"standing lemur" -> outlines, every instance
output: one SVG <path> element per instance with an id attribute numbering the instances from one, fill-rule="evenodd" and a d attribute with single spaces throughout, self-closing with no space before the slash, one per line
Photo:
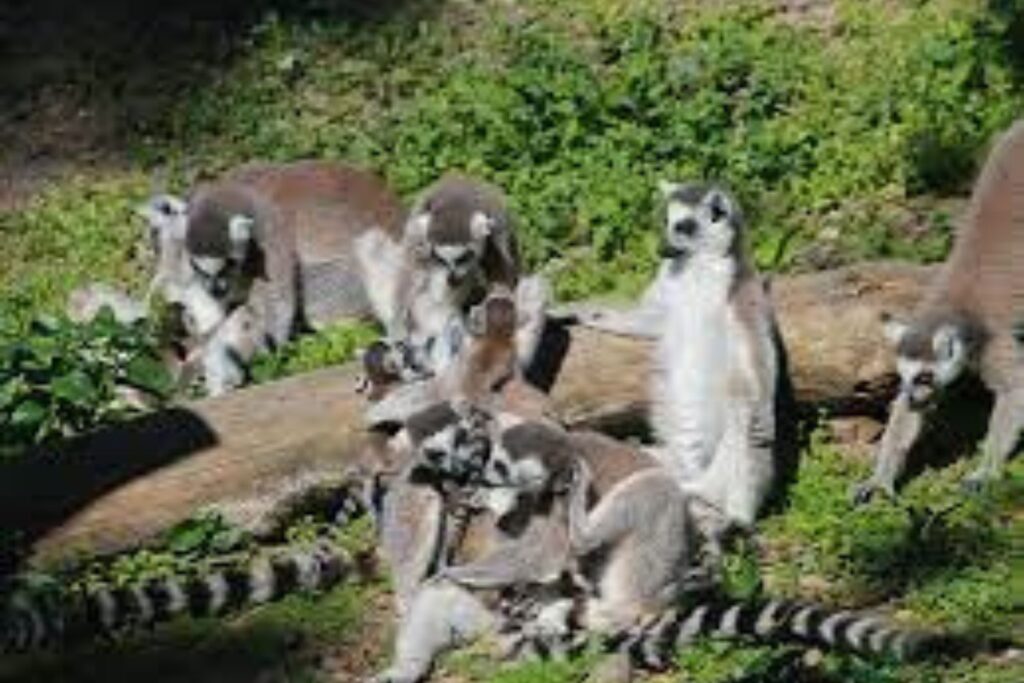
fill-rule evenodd
<path id="1" fill-rule="evenodd" d="M 753 523 L 777 479 L 779 442 L 775 439 L 780 420 L 794 419 L 781 410 L 788 378 L 784 376 L 783 350 L 766 288 L 747 256 L 743 238 L 743 220 L 739 205 L 725 190 L 715 185 L 663 183 L 661 188 L 668 205 L 662 263 L 639 308 L 628 312 L 594 311 L 580 315 L 581 323 L 616 333 L 657 339 L 651 390 L 651 418 L 659 442 L 658 457 L 687 490 L 721 513 L 725 523 L 747 527 Z"/>
<path id="2" fill-rule="evenodd" d="M 1024 121 L 1018 121 L 999 138 L 980 174 L 951 253 L 940 274 L 908 322 L 885 316 L 883 320 L 885 335 L 895 348 L 901 387 L 892 404 L 871 477 L 857 487 L 853 495 L 858 502 L 866 502 L 876 490 L 892 495 L 908 454 L 920 434 L 928 412 L 946 388 L 968 372 L 976 372 L 995 397 L 980 465 L 965 478 L 965 487 L 976 490 L 1001 474 L 1001 469 L 1018 444 L 1024 425 L 1024 357 L 1014 333 L 1024 311 Z"/>
<path id="3" fill-rule="evenodd" d="M 397 238 L 404 214 L 399 198 L 377 177 L 367 172 L 334 162 L 305 161 L 285 164 L 256 164 L 240 167 L 219 180 L 198 187 L 186 201 L 166 195 L 156 196 L 139 209 L 150 225 L 152 243 L 157 255 L 157 270 L 149 289 L 182 306 L 189 330 L 200 341 L 198 351 L 210 393 L 221 393 L 244 380 L 245 365 L 256 351 L 285 342 L 302 324 L 315 328 L 346 318 L 371 315 L 370 290 L 391 272 L 379 261 L 356 259 L 355 241 L 363 234 L 374 233 Z"/>

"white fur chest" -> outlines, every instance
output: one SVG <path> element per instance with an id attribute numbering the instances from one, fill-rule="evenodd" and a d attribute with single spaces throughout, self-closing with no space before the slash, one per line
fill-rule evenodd
<path id="1" fill-rule="evenodd" d="M 410 329 L 414 337 L 424 339 L 441 335 L 453 315 L 458 312 L 453 290 L 449 287 L 445 273 L 438 271 L 432 271 L 423 275 L 416 284 L 410 313 L 412 318 Z"/>
<path id="2" fill-rule="evenodd" d="M 674 466 L 681 468 L 683 476 L 692 476 L 710 461 L 726 427 L 726 413 L 729 406 L 728 378 L 737 361 L 736 334 L 732 328 L 737 324 L 728 300 L 735 274 L 734 263 L 724 259 L 695 259 L 675 275 L 665 271 L 663 278 L 664 327 L 660 336 L 655 365 L 653 421 L 658 436 L 673 454 Z"/>
<path id="3" fill-rule="evenodd" d="M 423 275 L 417 282 L 410 310 L 409 331 L 411 341 L 418 345 L 429 345 L 430 366 L 433 372 L 441 373 L 453 363 L 460 351 L 456 342 L 461 341 L 461 335 L 452 335 L 453 330 L 461 330 L 462 310 L 460 303 L 462 297 L 461 292 L 449 286 L 447 275 L 441 272 L 432 272 Z"/>

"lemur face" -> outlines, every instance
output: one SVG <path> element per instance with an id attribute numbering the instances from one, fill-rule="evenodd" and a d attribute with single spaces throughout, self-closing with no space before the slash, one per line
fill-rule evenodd
<path id="1" fill-rule="evenodd" d="M 663 255 L 669 258 L 690 255 L 698 252 L 724 256 L 733 250 L 738 234 L 739 215 L 736 203 L 723 189 L 696 184 L 677 184 L 663 183 L 661 188 L 667 200 L 667 218 L 664 236 Z"/>
<path id="2" fill-rule="evenodd" d="M 467 217 L 456 213 L 426 210 L 411 219 L 407 228 L 407 238 L 412 241 L 415 253 L 422 266 L 443 276 L 449 286 L 458 287 L 477 275 L 493 225 L 492 219 L 482 212 L 473 212 Z"/>
<path id="3" fill-rule="evenodd" d="M 958 378 L 965 370 L 968 362 L 967 343 L 961 328 L 954 324 L 931 321 L 906 323 L 887 316 L 884 320 L 885 335 L 894 346 L 897 354 L 897 370 L 901 382 L 900 391 L 908 400 L 913 409 L 923 409 L 933 404 L 940 392 Z"/>
<path id="4" fill-rule="evenodd" d="M 168 315 L 174 315 L 186 335 L 194 337 L 206 334 L 219 324 L 226 314 L 224 307 L 203 282 L 192 262 L 186 244 L 189 222 L 187 201 L 171 195 L 162 194 L 152 197 L 136 208 L 136 213 L 146 221 L 148 241 L 157 259 L 156 274 L 153 281 L 158 284 L 159 294 L 169 306 Z"/>
<path id="5" fill-rule="evenodd" d="M 166 252 L 176 246 L 180 248 L 184 242 L 187 224 L 187 203 L 181 198 L 168 194 L 159 194 L 151 197 L 135 209 L 135 213 L 145 220 L 148 228 L 147 236 L 150 247 L 159 260 Z"/>
<path id="6" fill-rule="evenodd" d="M 460 483 L 479 482 L 483 475 L 493 454 L 492 443 L 488 427 L 489 416 L 474 409 L 467 410 L 459 408 L 456 419 L 437 431 L 422 439 L 419 450 L 422 460 L 433 470 L 440 473 L 445 477 Z"/>
<path id="7" fill-rule="evenodd" d="M 494 447 L 484 472 L 483 481 L 488 486 L 513 489 L 520 492 L 541 492 L 547 488 L 550 478 L 550 474 L 540 455 L 528 452 L 522 453 L 514 453 L 509 451 L 504 444 L 498 443 Z"/>
<path id="8" fill-rule="evenodd" d="M 224 215 L 214 207 L 202 207 L 197 213 L 190 215 L 185 243 L 192 274 L 202 287 L 216 299 L 230 306 L 236 305 L 243 301 L 251 284 L 247 266 L 252 255 L 254 219 L 242 214 Z"/>

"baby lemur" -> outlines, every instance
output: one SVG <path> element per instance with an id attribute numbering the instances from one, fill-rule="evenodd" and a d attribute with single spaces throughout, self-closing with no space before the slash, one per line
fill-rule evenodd
<path id="1" fill-rule="evenodd" d="M 781 421 L 795 418 L 782 409 L 787 382 L 782 361 L 784 352 L 767 291 L 749 259 L 743 240 L 744 219 L 735 198 L 716 185 L 664 183 L 661 188 L 668 205 L 661 267 L 638 308 L 630 311 L 593 311 L 580 315 L 580 322 L 606 331 L 657 339 L 651 383 L 651 418 L 659 444 L 658 457 L 686 490 L 719 511 L 725 525 L 751 526 L 778 478 L 780 444 L 775 439 Z"/>
<path id="2" fill-rule="evenodd" d="M 445 343 L 455 352 L 447 367 L 435 374 L 428 369 L 430 350 L 403 342 L 376 342 L 370 353 L 364 354 L 364 388 L 373 402 L 366 410 L 366 421 L 372 427 L 390 423 L 400 423 L 407 417 L 439 401 L 458 399 L 485 407 L 514 406 L 517 413 L 533 416 L 544 415 L 548 401 L 544 394 L 525 381 L 519 359 L 519 350 L 541 333 L 535 328 L 543 324 L 548 291 L 541 280 L 531 277 L 522 280 L 516 296 L 505 286 L 496 285 L 482 302 L 472 307 L 466 316 L 451 319 L 444 333 L 445 342 L 428 340 L 426 344 Z"/>
<path id="3" fill-rule="evenodd" d="M 964 485 L 974 491 L 1000 475 L 1004 464 L 1017 446 L 1024 426 L 1024 358 L 1013 332 L 1024 308 L 1024 121 L 1018 121 L 998 139 L 980 174 L 952 250 L 942 270 L 908 322 L 887 315 L 883 319 L 885 336 L 895 348 L 901 387 L 891 406 L 889 419 L 878 450 L 873 475 L 855 488 L 854 500 L 865 503 L 877 490 L 893 496 L 908 454 L 920 434 L 929 411 L 943 391 L 966 373 L 977 373 L 995 397 L 980 465 L 965 478 Z"/>

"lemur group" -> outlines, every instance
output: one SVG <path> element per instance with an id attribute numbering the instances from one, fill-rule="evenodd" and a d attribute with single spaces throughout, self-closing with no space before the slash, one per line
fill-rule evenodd
<path id="1" fill-rule="evenodd" d="M 571 652 L 594 641 L 635 668 L 661 668 L 679 646 L 699 635 L 795 641 L 879 655 L 913 656 L 947 649 L 946 636 L 906 629 L 880 616 L 785 601 L 731 602 L 718 589 L 723 548 L 750 533 L 785 483 L 783 460 L 795 429 L 781 330 L 775 320 L 769 291 L 745 249 L 745 218 L 735 196 L 719 183 L 661 182 L 665 216 L 658 272 L 639 304 L 630 309 L 578 308 L 562 322 L 653 340 L 649 399 L 653 444 L 642 445 L 560 424 L 536 368 L 551 365 L 550 327 L 555 316 L 545 280 L 522 270 L 514 218 L 502 190 L 473 177 L 449 173 L 421 192 L 409 208 L 375 175 L 340 163 L 306 161 L 246 166 L 195 189 L 187 199 L 155 195 L 142 208 L 158 263 L 148 296 L 161 296 L 180 318 L 180 372 L 201 376 L 210 395 L 243 384 L 250 359 L 302 330 L 369 315 L 381 323 L 384 335 L 361 354 L 367 444 L 362 473 L 366 507 L 375 519 L 380 548 L 393 580 L 398 625 L 393 661 L 375 680 L 397 683 L 426 679 L 440 652 L 487 635 L 507 654 Z M 870 479 L 853 488 L 854 503 L 881 492 L 894 497 L 906 458 L 940 393 L 965 374 L 977 373 L 996 396 L 981 463 L 964 483 L 974 493 L 999 476 L 1024 427 L 1024 353 L 1019 332 L 1024 315 L 1024 121 L 999 136 L 975 185 L 947 264 L 908 320 L 886 317 L 880 326 L 894 347 L 900 381 Z M 77 304 L 98 306 L 105 293 L 94 290 Z"/>

